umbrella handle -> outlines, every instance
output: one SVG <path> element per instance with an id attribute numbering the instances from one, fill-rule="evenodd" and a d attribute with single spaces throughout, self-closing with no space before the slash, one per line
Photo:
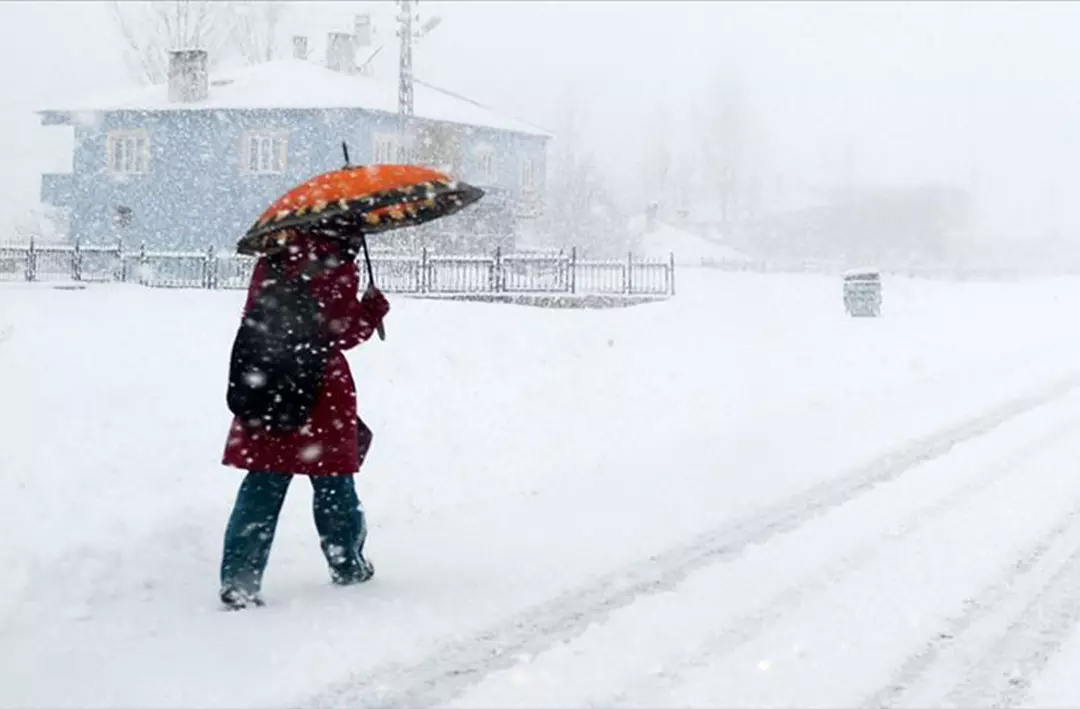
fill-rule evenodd
<path id="1" fill-rule="evenodd" d="M 366 235 L 361 232 L 360 236 L 368 279 L 368 288 L 373 290 L 375 286 L 372 263 L 371 262 L 366 239 Z M 379 339 L 384 341 L 386 336 L 385 333 L 385 327 L 381 321 L 376 329 Z"/>

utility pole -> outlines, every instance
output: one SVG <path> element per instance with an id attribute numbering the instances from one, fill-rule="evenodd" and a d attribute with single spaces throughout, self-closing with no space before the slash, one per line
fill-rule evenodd
<path id="1" fill-rule="evenodd" d="M 398 26 L 397 33 L 400 40 L 399 66 L 398 104 L 399 123 L 402 145 L 408 147 L 407 139 L 414 114 L 414 90 L 413 53 L 414 43 L 425 36 L 441 24 L 442 20 L 439 16 L 431 16 L 418 28 L 415 23 L 419 23 L 419 15 L 416 8 L 419 0 L 396 0 L 399 10 L 397 17 Z"/>
<path id="2" fill-rule="evenodd" d="M 399 7 L 397 34 L 400 40 L 398 101 L 398 109 L 399 115 L 406 119 L 412 116 L 414 111 L 413 62 L 413 45 L 414 35 L 413 24 L 416 0 L 396 0 Z"/>
<path id="3" fill-rule="evenodd" d="M 411 150 L 409 148 L 409 137 L 414 108 L 413 51 L 414 30 L 413 25 L 415 0 L 396 0 L 399 7 L 397 34 L 400 38 L 398 100 L 399 128 L 399 141 L 398 154 L 405 153 L 405 160 L 395 156 L 395 161 L 404 162 L 412 162 Z"/>

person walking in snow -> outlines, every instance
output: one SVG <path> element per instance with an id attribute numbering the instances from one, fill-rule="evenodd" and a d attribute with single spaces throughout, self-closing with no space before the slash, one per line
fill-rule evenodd
<path id="1" fill-rule="evenodd" d="M 372 286 L 357 300 L 359 281 L 355 245 L 300 232 L 290 232 L 281 251 L 260 257 L 254 269 L 230 365 L 229 404 L 236 416 L 230 427 L 222 464 L 248 471 L 240 486 L 225 532 L 220 574 L 220 600 L 228 610 L 263 605 L 260 592 L 278 520 L 290 482 L 295 475 L 308 476 L 313 487 L 314 520 L 333 584 L 347 585 L 370 580 L 375 570 L 363 554 L 367 531 L 365 516 L 355 489 L 354 476 L 362 465 L 370 433 L 358 418 L 354 382 L 344 352 L 370 339 L 390 309 L 384 295 Z M 273 361 L 273 350 L 287 353 Z"/>

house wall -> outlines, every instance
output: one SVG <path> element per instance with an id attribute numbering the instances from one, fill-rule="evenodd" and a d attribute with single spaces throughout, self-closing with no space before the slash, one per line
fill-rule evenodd
<path id="1" fill-rule="evenodd" d="M 180 249 L 231 246 L 278 195 L 314 175 L 343 165 L 341 140 L 348 141 L 351 161 L 360 164 L 373 161 L 375 134 L 398 132 L 397 116 L 354 110 L 182 110 L 162 112 L 121 111 L 102 114 L 98 119 L 76 121 L 72 174 L 42 176 L 42 202 L 70 209 L 71 236 L 99 244 L 121 236 L 132 242 L 145 241 L 148 246 Z M 483 185 L 475 152 L 483 143 L 495 149 L 496 186 L 521 199 L 522 160 L 531 157 L 538 164 L 536 193 L 543 194 L 545 139 L 478 128 L 451 126 L 460 132 L 462 179 Z M 264 175 L 248 174 L 241 169 L 245 130 L 268 129 L 286 131 L 290 140 L 284 174 Z M 141 175 L 119 176 L 108 171 L 108 135 L 110 131 L 143 129 L 149 134 L 149 172 Z M 120 204 L 132 210 L 133 220 L 121 233 L 112 217 Z M 44 114 L 42 123 L 53 124 L 64 121 L 61 114 Z"/>

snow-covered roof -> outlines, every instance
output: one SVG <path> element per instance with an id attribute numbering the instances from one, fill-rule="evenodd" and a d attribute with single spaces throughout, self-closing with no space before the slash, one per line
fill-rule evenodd
<path id="1" fill-rule="evenodd" d="M 646 259 L 665 259 L 673 252 L 677 261 L 686 265 L 700 265 L 705 261 L 719 261 L 749 263 L 752 259 L 730 247 L 662 222 L 657 222 L 652 230 L 646 230 L 644 226 L 644 217 L 636 217 L 631 220 L 630 229 L 641 232 L 642 246 Z"/>
<path id="2" fill-rule="evenodd" d="M 206 100 L 195 102 L 169 102 L 167 85 L 144 87 L 102 100 L 87 101 L 49 110 L 77 113 L 130 110 L 142 111 L 258 109 L 319 109 L 352 108 L 397 114 L 397 84 L 383 79 L 334 71 L 312 61 L 289 59 L 214 73 L 210 78 L 209 94 Z M 501 130 L 550 138 L 550 133 L 536 126 L 500 114 L 476 102 L 423 82 L 414 82 L 414 114 L 419 118 Z"/>

